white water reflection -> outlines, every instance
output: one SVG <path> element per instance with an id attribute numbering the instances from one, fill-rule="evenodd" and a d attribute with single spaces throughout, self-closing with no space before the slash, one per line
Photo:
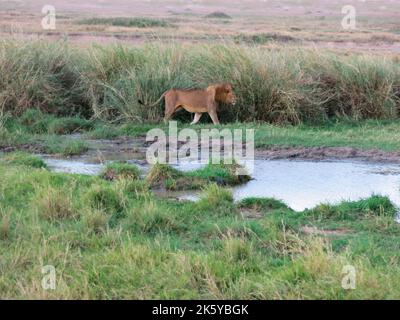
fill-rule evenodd
<path id="1" fill-rule="evenodd" d="M 388 196 L 395 205 L 400 207 L 400 166 L 396 165 L 347 162 L 318 162 L 280 160 L 278 161 L 255 161 L 254 180 L 233 189 L 234 197 L 238 199 L 251 196 L 264 197 L 273 197 L 281 200 L 293 209 L 299 211 L 316 206 L 321 203 L 337 203 L 344 200 L 357 200 L 376 194 Z"/>

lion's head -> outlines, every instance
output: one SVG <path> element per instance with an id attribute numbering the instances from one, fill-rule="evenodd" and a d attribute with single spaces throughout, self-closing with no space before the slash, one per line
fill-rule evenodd
<path id="1" fill-rule="evenodd" d="M 216 91 L 215 95 L 215 99 L 217 102 L 221 102 L 227 104 L 235 105 L 237 100 L 235 95 L 233 91 L 232 85 L 228 83 L 222 83 L 224 84 L 219 84 L 215 85 L 215 89 Z"/>

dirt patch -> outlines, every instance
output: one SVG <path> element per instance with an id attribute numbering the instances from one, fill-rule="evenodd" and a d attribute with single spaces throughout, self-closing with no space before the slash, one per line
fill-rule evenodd
<path id="1" fill-rule="evenodd" d="M 37 145 L 33 144 L 21 144 L 23 145 L 13 146 L 8 146 L 0 147 L 0 152 L 8 153 L 18 151 L 24 151 L 34 153 L 41 153 L 43 152 L 43 148 Z"/>
<path id="2" fill-rule="evenodd" d="M 305 226 L 300 229 L 303 233 L 311 235 L 344 235 L 349 233 L 351 229 L 341 228 L 333 230 L 325 229 L 319 229 L 315 227 L 307 226 Z"/>
<path id="3" fill-rule="evenodd" d="M 260 159 L 266 159 L 270 160 L 279 159 L 317 160 L 341 160 L 345 159 L 366 161 L 370 162 L 393 163 L 400 163 L 400 152 L 390 152 L 374 149 L 367 150 L 350 147 L 301 147 L 279 146 L 273 146 L 263 149 L 257 149 L 255 153 L 256 157 Z"/>
<path id="4" fill-rule="evenodd" d="M 264 215 L 259 211 L 254 209 L 242 209 L 241 211 L 240 209 L 240 214 L 241 214 L 243 218 L 250 219 L 259 219 L 263 218 Z"/>

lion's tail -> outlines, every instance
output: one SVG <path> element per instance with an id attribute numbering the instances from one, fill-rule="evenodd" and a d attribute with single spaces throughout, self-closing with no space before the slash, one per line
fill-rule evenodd
<path id="1" fill-rule="evenodd" d="M 157 101 L 150 105 L 147 105 L 148 107 L 153 107 L 160 103 L 165 96 L 168 92 L 170 90 L 168 90 L 164 92 Z M 143 103 L 139 98 L 138 103 L 142 105 L 145 105 L 147 104 Z"/>

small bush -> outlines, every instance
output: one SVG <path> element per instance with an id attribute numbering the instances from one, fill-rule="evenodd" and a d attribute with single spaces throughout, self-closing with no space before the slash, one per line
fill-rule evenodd
<path id="1" fill-rule="evenodd" d="M 2 159 L 2 161 L 7 162 L 5 163 L 16 165 L 21 165 L 36 168 L 47 168 L 47 164 L 39 157 L 38 156 L 23 152 L 15 152 L 5 155 Z"/>

